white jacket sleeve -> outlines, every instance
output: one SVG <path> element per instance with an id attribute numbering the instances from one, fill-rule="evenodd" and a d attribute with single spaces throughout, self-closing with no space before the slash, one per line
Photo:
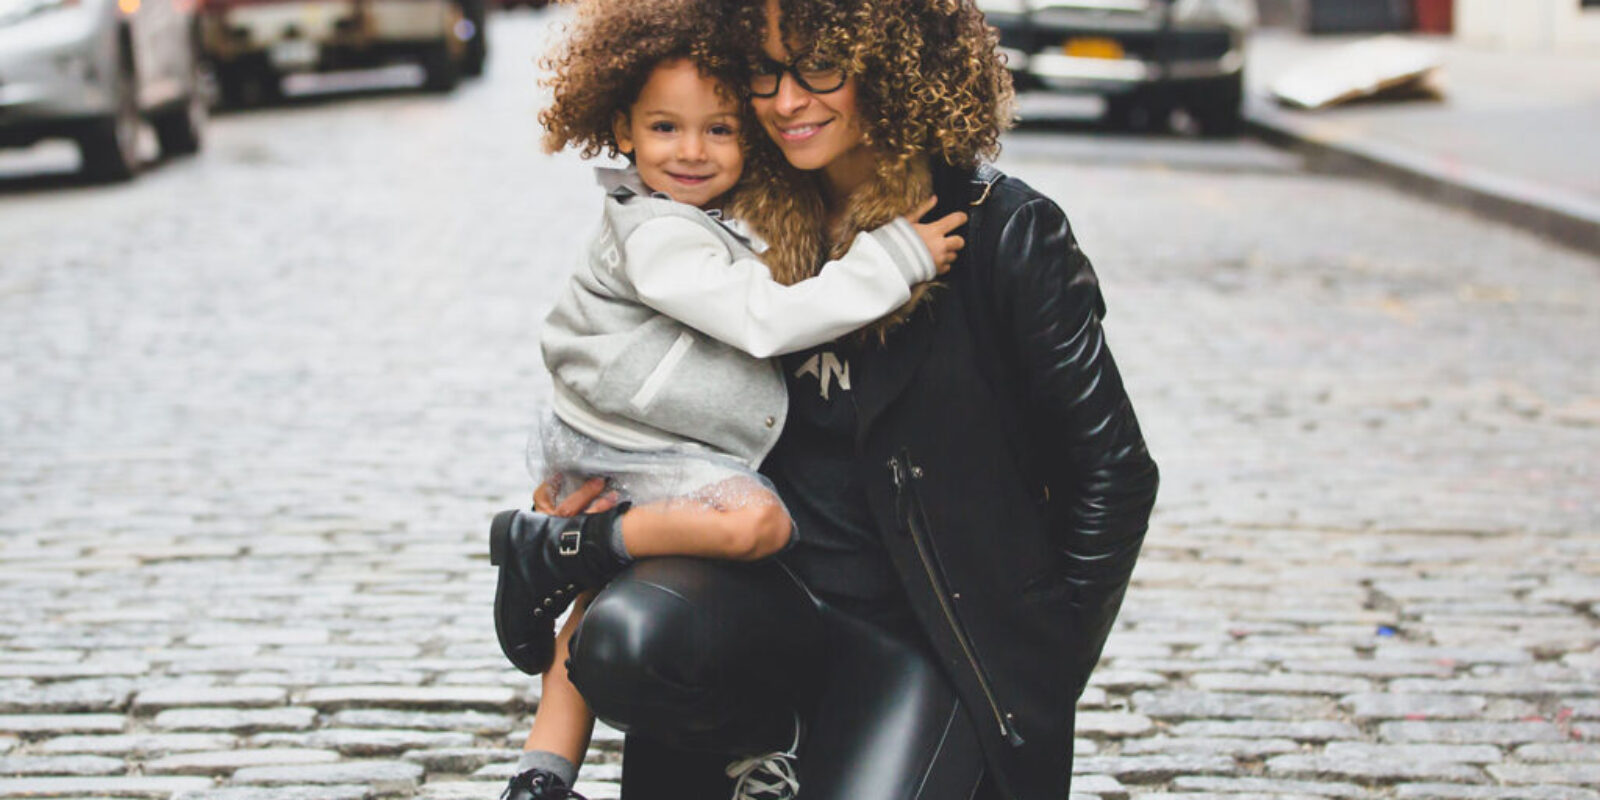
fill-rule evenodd
<path id="1" fill-rule="evenodd" d="M 911 286 L 936 276 L 932 258 L 909 222 L 901 218 L 877 230 L 859 234 L 844 257 L 828 263 L 812 278 L 787 286 L 774 281 L 766 265 L 756 258 L 731 259 L 726 246 L 711 232 L 691 219 L 666 215 L 640 224 L 623 243 L 624 272 L 643 303 L 661 313 L 758 358 L 784 354 L 833 340 L 882 317 L 908 300 Z"/>

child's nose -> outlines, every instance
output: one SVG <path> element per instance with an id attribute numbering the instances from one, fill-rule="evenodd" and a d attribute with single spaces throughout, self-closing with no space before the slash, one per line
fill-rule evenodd
<path id="1" fill-rule="evenodd" d="M 680 150 L 680 157 L 686 160 L 702 160 L 705 155 L 704 143 L 699 135 L 691 133 L 681 139 Z"/>

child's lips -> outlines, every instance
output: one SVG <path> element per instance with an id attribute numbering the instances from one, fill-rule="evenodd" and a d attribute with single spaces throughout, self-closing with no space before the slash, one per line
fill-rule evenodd
<path id="1" fill-rule="evenodd" d="M 681 183 L 689 185 L 698 185 L 708 181 L 714 176 L 710 175 L 693 175 L 673 173 L 668 173 L 673 179 Z"/>

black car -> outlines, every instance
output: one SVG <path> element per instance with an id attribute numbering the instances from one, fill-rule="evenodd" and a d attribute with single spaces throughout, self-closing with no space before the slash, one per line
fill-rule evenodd
<path id="1" fill-rule="evenodd" d="M 1256 21 L 1255 0 L 978 0 L 989 22 L 1000 31 L 1001 47 L 1020 89 L 1044 89 L 1105 96 L 1109 122 L 1131 128 L 1144 123 L 1160 124 L 1175 107 L 1187 110 L 1207 135 L 1233 135 L 1240 127 L 1246 40 Z"/>

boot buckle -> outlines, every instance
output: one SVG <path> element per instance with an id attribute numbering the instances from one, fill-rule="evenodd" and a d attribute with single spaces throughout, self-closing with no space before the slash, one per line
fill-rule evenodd
<path id="1" fill-rule="evenodd" d="M 561 532 L 558 538 L 558 554 L 567 557 L 576 556 L 580 550 L 582 539 L 581 527 Z"/>

